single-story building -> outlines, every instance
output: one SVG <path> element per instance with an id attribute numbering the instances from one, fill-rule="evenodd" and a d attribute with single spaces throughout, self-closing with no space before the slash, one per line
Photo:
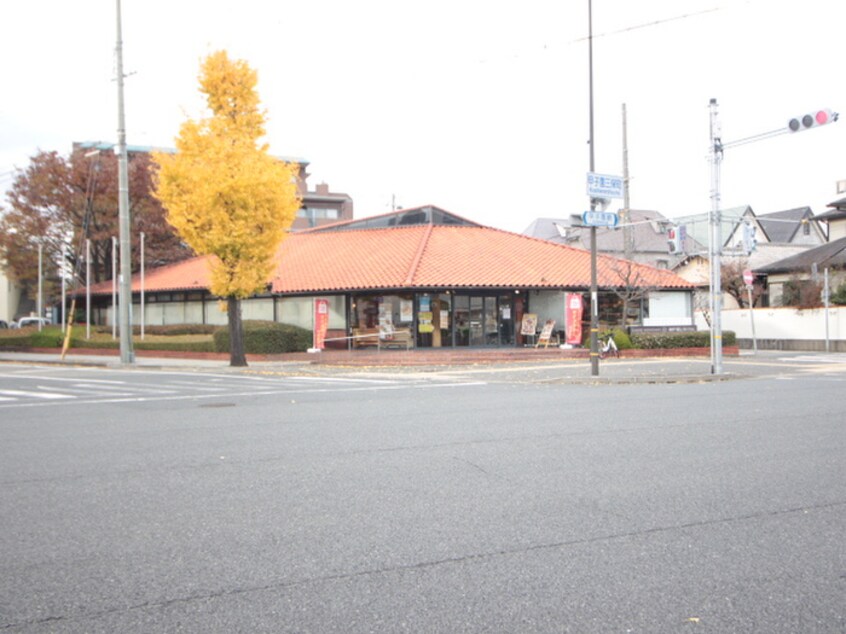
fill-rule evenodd
<path id="1" fill-rule="evenodd" d="M 329 338 L 336 346 L 355 347 L 385 343 L 408 347 L 513 346 L 534 342 L 532 335 L 523 335 L 524 315 L 531 314 L 539 325 L 555 319 L 557 332 L 566 329 L 565 293 L 577 294 L 584 299 L 583 321 L 590 321 L 591 252 L 481 225 L 432 205 L 323 226 L 289 235 L 278 250 L 275 269 L 264 293 L 242 301 L 242 318 L 270 320 L 312 328 L 314 298 L 326 298 L 329 309 Z M 620 324 L 623 294 L 637 306 L 637 325 L 672 328 L 693 326 L 692 284 L 672 272 L 603 255 L 597 255 L 598 313 L 602 325 Z M 225 324 L 227 317 L 219 299 L 209 292 L 209 257 L 205 255 L 145 272 L 132 277 L 132 324 L 159 325 L 186 323 Z M 91 286 L 93 322 L 113 323 L 112 282 Z"/>

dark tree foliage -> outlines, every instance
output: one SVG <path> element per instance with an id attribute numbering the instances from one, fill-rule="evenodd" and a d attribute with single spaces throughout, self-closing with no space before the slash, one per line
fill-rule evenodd
<path id="1" fill-rule="evenodd" d="M 91 267 L 92 283 L 112 279 L 112 237 L 118 238 L 118 158 L 112 150 L 97 151 L 75 148 L 68 158 L 53 152 L 41 151 L 31 158 L 29 166 L 17 174 L 8 195 L 9 205 L 0 218 L 0 256 L 6 263 L 7 273 L 33 297 L 37 284 L 39 242 L 43 251 L 43 271 L 48 298 L 58 283 L 62 249 L 65 245 L 68 271 L 76 275 L 77 284 L 85 284 L 85 239 L 91 239 Z M 132 266 L 134 272 L 140 269 L 140 233 L 145 233 L 145 266 L 150 268 L 190 257 L 192 253 L 179 239 L 166 220 L 162 207 L 152 195 L 152 163 L 147 153 L 131 153 L 128 165 L 131 228 Z"/>

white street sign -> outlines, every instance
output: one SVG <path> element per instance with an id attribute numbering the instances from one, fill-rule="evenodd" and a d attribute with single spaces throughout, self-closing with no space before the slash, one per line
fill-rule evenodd
<path id="1" fill-rule="evenodd" d="M 590 198 L 596 199 L 623 198 L 623 178 L 619 176 L 601 174 L 589 172 L 587 175 L 587 193 Z"/>
<path id="2" fill-rule="evenodd" d="M 582 221 L 584 226 L 609 227 L 615 227 L 618 222 L 618 217 L 616 213 L 601 211 L 585 211 L 582 215 Z"/>

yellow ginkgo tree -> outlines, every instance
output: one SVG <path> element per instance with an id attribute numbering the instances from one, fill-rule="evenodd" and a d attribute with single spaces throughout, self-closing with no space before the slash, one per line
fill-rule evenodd
<path id="1" fill-rule="evenodd" d="M 256 89 L 257 74 L 244 60 L 231 60 L 224 50 L 209 55 L 201 64 L 200 91 L 205 95 L 210 114 L 206 119 L 184 121 L 175 142 L 176 153 L 155 153 L 154 158 L 159 167 L 156 182 L 156 195 L 166 209 L 167 219 L 184 241 L 199 255 L 212 255 L 211 292 L 227 301 L 230 342 L 230 365 L 246 366 L 240 300 L 266 289 L 276 253 L 301 204 L 296 180 L 297 166 L 269 156 L 267 145 L 259 142 L 265 134 L 265 112 L 261 110 Z"/>

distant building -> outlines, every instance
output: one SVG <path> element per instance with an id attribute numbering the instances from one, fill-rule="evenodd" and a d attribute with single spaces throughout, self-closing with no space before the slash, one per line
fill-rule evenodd
<path id="1" fill-rule="evenodd" d="M 19 312 L 21 308 L 21 290 L 14 281 L 14 280 L 7 276 L 5 266 L 0 265 L 0 320 L 4 321 L 8 324 L 19 316 Z"/>
<path id="2" fill-rule="evenodd" d="M 597 252 L 619 258 L 624 258 L 626 254 L 626 238 L 628 237 L 632 261 L 664 269 L 673 269 L 686 258 L 684 253 L 672 254 L 668 251 L 667 229 L 676 223 L 656 211 L 630 210 L 628 220 L 625 225 L 612 228 L 601 227 L 597 229 Z M 523 231 L 524 235 L 590 250 L 590 227 L 583 226 L 581 215 L 562 218 L 537 218 Z M 685 253 L 691 253 L 701 248 L 689 232 L 684 247 Z"/>
<path id="3" fill-rule="evenodd" d="M 301 206 L 291 227 L 295 231 L 353 219 L 353 200 L 348 194 L 331 192 L 327 183 L 319 183 L 314 190 L 309 190 L 307 180 L 310 175 L 307 171 L 309 162 L 303 158 L 279 156 L 280 160 L 290 163 L 294 163 L 298 165 L 297 178 L 298 190 L 302 198 Z M 116 146 L 112 143 L 87 141 L 73 143 L 73 151 L 112 151 Z M 174 149 L 149 146 L 129 145 L 127 149 L 128 156 L 158 152 L 173 153 Z"/>
<path id="4" fill-rule="evenodd" d="M 808 289 L 808 293 L 816 296 L 821 289 L 825 270 L 830 272 L 829 284 L 832 291 L 846 281 L 846 197 L 828 205 L 831 210 L 811 218 L 812 224 L 823 223 L 827 224 L 827 234 L 829 241 L 756 269 L 756 273 L 766 276 L 770 302 L 774 306 L 792 304 L 796 298 L 785 292 L 788 287 L 793 287 L 793 295 L 801 294 L 803 287 Z"/>

